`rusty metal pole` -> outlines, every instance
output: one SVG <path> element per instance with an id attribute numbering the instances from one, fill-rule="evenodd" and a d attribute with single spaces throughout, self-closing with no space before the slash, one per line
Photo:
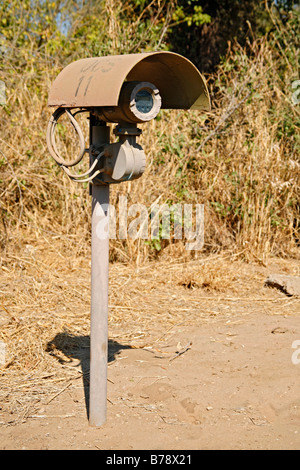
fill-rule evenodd
<path id="1" fill-rule="evenodd" d="M 107 404 L 107 369 L 108 347 L 108 284 L 109 252 L 109 185 L 103 185 L 91 184 L 92 206 L 91 269 L 91 313 L 90 336 L 90 382 L 89 405 L 89 422 L 91 426 L 100 426 L 104 424 L 106 420 Z M 91 114 L 90 119 L 90 145 L 99 146 L 109 142 L 110 138 L 110 128 L 101 121 L 97 121 Z"/>

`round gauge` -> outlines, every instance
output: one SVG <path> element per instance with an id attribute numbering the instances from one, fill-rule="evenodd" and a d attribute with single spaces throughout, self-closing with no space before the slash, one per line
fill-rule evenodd
<path id="1" fill-rule="evenodd" d="M 123 83 L 119 97 L 118 106 L 104 107 L 101 108 L 101 114 L 105 120 L 109 122 L 138 123 L 147 122 L 156 117 L 161 109 L 162 101 L 158 88 L 154 84 L 147 82 L 129 81 Z"/>
<path id="2" fill-rule="evenodd" d="M 145 89 L 141 89 L 143 90 L 138 91 L 135 96 L 135 103 L 137 110 L 141 113 L 145 114 L 149 113 L 152 109 L 154 104 L 152 93 L 151 93 Z"/>

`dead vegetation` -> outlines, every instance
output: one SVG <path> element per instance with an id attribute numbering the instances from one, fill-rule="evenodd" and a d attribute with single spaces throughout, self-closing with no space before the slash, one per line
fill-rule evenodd
<path id="1" fill-rule="evenodd" d="M 156 201 L 160 204 L 205 204 L 205 252 L 211 253 L 226 249 L 247 259 L 264 262 L 269 256 L 297 256 L 299 239 L 299 108 L 292 103 L 292 83 L 297 74 L 297 67 L 290 66 L 285 52 L 277 48 L 275 39 L 263 38 L 250 42 L 246 48 L 235 45 L 230 47 L 226 60 L 219 68 L 216 74 L 208 77 L 212 99 L 212 112 L 204 115 L 195 112 L 163 111 L 158 119 L 143 127 L 143 134 L 140 141 L 147 155 L 147 172 L 139 181 L 126 183 L 112 189 L 111 203 L 117 208 L 120 194 L 128 197 L 128 204 L 142 203 L 149 209 Z M 59 61 L 42 55 L 38 57 L 39 73 L 33 75 L 32 70 L 22 71 L 16 49 L 10 49 L 4 60 L 15 65 L 12 69 L 6 68 L 3 78 L 7 88 L 7 105 L 0 108 L 1 133 L 0 138 L 0 224 L 1 262 L 13 247 L 31 239 L 34 245 L 40 237 L 50 242 L 52 235 L 66 242 L 66 249 L 73 249 L 74 255 L 87 253 L 90 230 L 90 200 L 87 188 L 71 183 L 53 162 L 46 147 L 45 133 L 47 121 L 51 112 L 47 107 L 47 95 L 50 84 L 61 68 Z M 111 261 L 142 262 L 167 256 L 174 258 L 186 255 L 185 241 L 172 238 L 155 244 L 139 240 L 113 240 L 111 244 Z M 284 42 L 293 39 L 292 22 L 279 30 Z M 70 155 L 76 152 L 76 141 L 70 141 L 67 149 Z M 87 120 L 83 117 L 82 123 L 87 135 Z M 293 60 L 298 64 L 296 51 Z M 296 49 L 291 46 L 289 54 Z"/>

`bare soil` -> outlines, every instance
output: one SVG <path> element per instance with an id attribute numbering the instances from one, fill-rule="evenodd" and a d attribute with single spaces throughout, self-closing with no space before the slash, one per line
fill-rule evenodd
<path id="1" fill-rule="evenodd" d="M 142 269 L 111 266 L 107 423 L 100 428 L 90 428 L 88 421 L 88 398 L 89 335 L 83 324 L 88 325 L 88 294 L 84 300 L 75 299 L 67 328 L 62 324 L 46 331 L 47 340 L 35 355 L 36 361 L 25 370 L 21 363 L 18 367 L 8 364 L 2 370 L 2 391 L 0 417 L 0 446 L 1 450 L 20 449 L 154 450 L 241 449 L 300 449 L 300 364 L 292 363 L 293 342 L 300 339 L 300 300 L 264 285 L 264 279 L 272 272 L 286 273 L 299 275 L 299 263 L 292 260 L 272 260 L 267 266 L 245 264 L 230 260 L 222 263 L 225 269 L 218 285 L 212 282 L 217 276 L 216 264 L 206 271 L 206 281 L 197 282 L 205 268 L 202 262 L 189 263 L 188 268 L 154 263 Z M 2 305 L 16 319 L 18 302 Z M 18 335 L 30 324 L 19 314 Z M 9 341 L 14 332 L 4 324 L 2 337 Z M 68 286 L 79 277 L 75 270 L 67 280 Z M 2 276 L 2 293 L 10 289 Z M 46 304 L 42 305 L 38 312 L 46 310 Z M 82 276 L 89 277 L 88 267 Z M 208 281 L 209 273 L 213 274 L 210 285 Z M 134 284 L 134 291 L 129 289 L 130 283 Z M 57 312 L 62 308 L 57 302 Z M 38 321 L 44 321 L 41 313 Z M 17 283 L 16 270 L 13 277 Z M 28 314 L 32 325 L 33 317 Z"/>

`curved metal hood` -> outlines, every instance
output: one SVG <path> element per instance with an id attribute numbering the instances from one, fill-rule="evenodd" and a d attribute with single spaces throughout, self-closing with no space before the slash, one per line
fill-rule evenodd
<path id="1" fill-rule="evenodd" d="M 205 80 L 193 63 L 181 55 L 170 52 L 151 52 L 147 53 L 98 57 L 81 59 L 70 64 L 62 70 L 55 80 L 49 92 L 48 106 L 75 108 L 80 107 L 94 107 L 117 106 L 122 85 L 124 81 L 147 81 L 152 83 L 159 89 L 162 99 L 162 109 L 193 109 L 203 111 L 210 111 L 210 98 Z"/>

